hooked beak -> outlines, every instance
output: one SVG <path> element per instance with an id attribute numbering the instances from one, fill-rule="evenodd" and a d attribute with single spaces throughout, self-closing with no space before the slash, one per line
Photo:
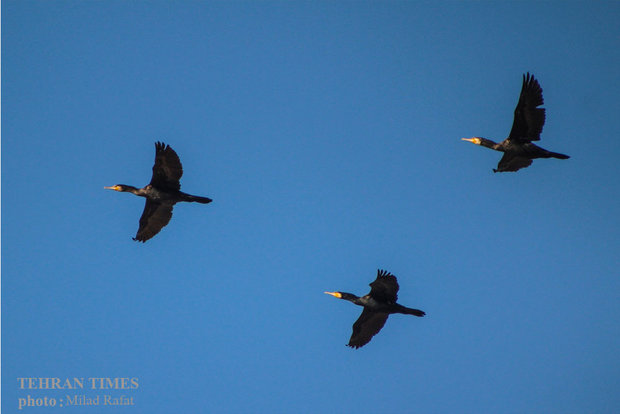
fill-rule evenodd
<path id="1" fill-rule="evenodd" d="M 462 140 L 466 141 L 471 142 L 477 145 L 480 145 L 480 141 L 481 142 L 479 138 L 477 138 L 473 137 L 475 138 L 462 138 Z"/>
<path id="2" fill-rule="evenodd" d="M 120 186 L 116 185 L 112 186 L 104 186 L 104 189 L 108 189 L 118 191 L 120 191 Z"/>
<path id="3" fill-rule="evenodd" d="M 342 298 L 342 294 L 339 292 L 323 292 L 326 294 L 331 295 L 337 298 Z"/>

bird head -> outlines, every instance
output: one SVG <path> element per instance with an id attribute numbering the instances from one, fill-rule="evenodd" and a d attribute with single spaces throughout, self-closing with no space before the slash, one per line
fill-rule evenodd
<path id="1" fill-rule="evenodd" d="M 136 188 L 131 186 L 120 184 L 115 184 L 117 185 L 107 187 L 107 186 L 103 188 L 121 192 L 130 192 Z"/>
<path id="2" fill-rule="evenodd" d="M 482 141 L 482 138 L 480 137 L 474 137 L 470 138 L 462 138 L 462 140 L 466 141 L 471 142 L 477 145 L 481 145 Z"/>
<path id="3" fill-rule="evenodd" d="M 121 192 L 126 190 L 124 185 L 116 184 L 118 185 L 110 186 L 105 186 L 104 189 L 108 189 Z"/>
<path id="4" fill-rule="evenodd" d="M 337 298 L 346 300 L 351 301 L 358 299 L 359 298 L 355 295 L 349 293 L 343 292 L 325 292 L 323 293 L 328 294 Z"/>

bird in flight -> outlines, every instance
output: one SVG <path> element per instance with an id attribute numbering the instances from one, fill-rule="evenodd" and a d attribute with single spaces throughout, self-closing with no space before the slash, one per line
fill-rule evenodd
<path id="1" fill-rule="evenodd" d="M 363 306 L 363 310 L 361 315 L 353 325 L 353 332 L 351 337 L 347 346 L 357 349 L 365 345 L 382 329 L 390 314 L 398 313 L 418 316 L 423 317 L 426 312 L 416 309 L 408 308 L 397 303 L 397 294 L 399 287 L 396 277 L 387 271 L 378 269 L 376 280 L 369 284 L 371 290 L 367 295 L 360 297 L 350 293 L 342 292 L 323 292 L 337 298 L 349 301 L 359 306 Z"/>
<path id="2" fill-rule="evenodd" d="M 515 109 L 513 125 L 508 138 L 499 143 L 482 137 L 462 138 L 463 140 L 504 153 L 494 172 L 502 172 L 515 171 L 530 166 L 535 158 L 549 158 L 566 159 L 571 158 L 566 155 L 546 150 L 536 145 L 531 141 L 539 141 L 545 120 L 545 109 L 538 107 L 544 104 L 541 87 L 536 79 L 528 71 L 527 75 L 523 75 L 523 83 L 518 103 Z"/>
<path id="3" fill-rule="evenodd" d="M 139 228 L 133 240 L 145 242 L 157 234 L 162 228 L 168 224 L 172 216 L 173 205 L 179 202 L 196 202 L 205 204 L 210 203 L 212 199 L 205 197 L 191 195 L 180 191 L 180 181 L 183 171 L 179 157 L 171 147 L 161 142 L 155 142 L 156 154 L 152 178 L 149 184 L 141 189 L 128 185 L 119 184 L 103 188 L 123 192 L 128 192 L 146 198 L 145 208 L 139 222 Z"/>

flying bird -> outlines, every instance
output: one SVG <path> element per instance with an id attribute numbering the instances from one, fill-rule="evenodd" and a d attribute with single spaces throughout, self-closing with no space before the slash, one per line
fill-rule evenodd
<path id="1" fill-rule="evenodd" d="M 179 157 L 171 147 L 161 142 L 155 142 L 156 154 L 152 178 L 149 184 L 141 189 L 128 185 L 120 184 L 103 188 L 123 192 L 129 192 L 146 198 L 145 207 L 139 222 L 139 228 L 133 240 L 145 242 L 157 234 L 162 228 L 168 224 L 172 216 L 173 205 L 179 202 L 196 202 L 205 204 L 210 203 L 212 199 L 205 197 L 191 195 L 180 191 L 180 181 L 183 171 Z"/>
<path id="2" fill-rule="evenodd" d="M 537 158 L 549 158 L 566 159 L 571 158 L 566 155 L 546 150 L 536 145 L 531 141 L 539 141 L 545 120 L 545 108 L 537 108 L 544 104 L 541 87 L 536 79 L 528 71 L 527 75 L 523 75 L 523 83 L 518 103 L 515 109 L 513 125 L 508 138 L 499 143 L 481 137 L 463 138 L 461 139 L 504 153 L 494 172 L 516 171 L 529 166 Z"/>
<path id="3" fill-rule="evenodd" d="M 359 306 L 363 306 L 363 310 L 361 315 L 353 325 L 353 332 L 351 337 L 347 346 L 357 349 L 365 345 L 382 329 L 390 314 L 398 313 L 418 316 L 423 317 L 426 312 L 416 309 L 408 308 L 397 303 L 397 294 L 399 287 L 396 277 L 387 271 L 378 269 L 376 280 L 369 284 L 371 290 L 367 295 L 360 297 L 350 293 L 342 292 L 323 292 L 337 298 L 347 300 Z"/>

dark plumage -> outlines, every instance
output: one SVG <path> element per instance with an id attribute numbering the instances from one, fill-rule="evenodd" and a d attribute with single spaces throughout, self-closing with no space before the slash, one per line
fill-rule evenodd
<path id="1" fill-rule="evenodd" d="M 378 270 L 376 280 L 370 283 L 371 291 L 363 297 L 359 297 L 350 293 L 342 292 L 324 292 L 337 298 L 347 300 L 364 308 L 361 315 L 353 326 L 353 332 L 351 337 L 347 346 L 357 349 L 365 345 L 382 329 L 390 314 L 397 313 L 413 315 L 420 317 L 424 316 L 426 312 L 416 309 L 408 308 L 397 303 L 397 294 L 399 287 L 396 277 L 388 272 L 383 270 Z"/>
<path id="2" fill-rule="evenodd" d="M 529 166 L 537 158 L 547 158 L 568 159 L 569 156 L 549 151 L 535 145 L 531 141 L 538 141 L 545 122 L 545 109 L 537 107 L 544 104 L 542 93 L 542 89 L 534 76 L 528 73 L 523 76 L 523 83 L 518 103 L 515 109 L 513 125 L 508 138 L 499 143 L 481 137 L 461 138 L 469 142 L 499 151 L 505 152 L 494 172 L 516 171 Z"/>
<path id="3" fill-rule="evenodd" d="M 210 203 L 210 198 L 191 195 L 180 191 L 180 179 L 183 173 L 182 165 L 176 152 L 169 146 L 163 143 L 155 142 L 156 154 L 152 178 L 149 184 L 141 189 L 132 186 L 120 184 L 104 188 L 122 192 L 129 192 L 146 198 L 145 208 L 139 222 L 139 228 L 133 240 L 144 242 L 156 235 L 170 221 L 174 204 L 183 201 L 187 202 Z"/>

